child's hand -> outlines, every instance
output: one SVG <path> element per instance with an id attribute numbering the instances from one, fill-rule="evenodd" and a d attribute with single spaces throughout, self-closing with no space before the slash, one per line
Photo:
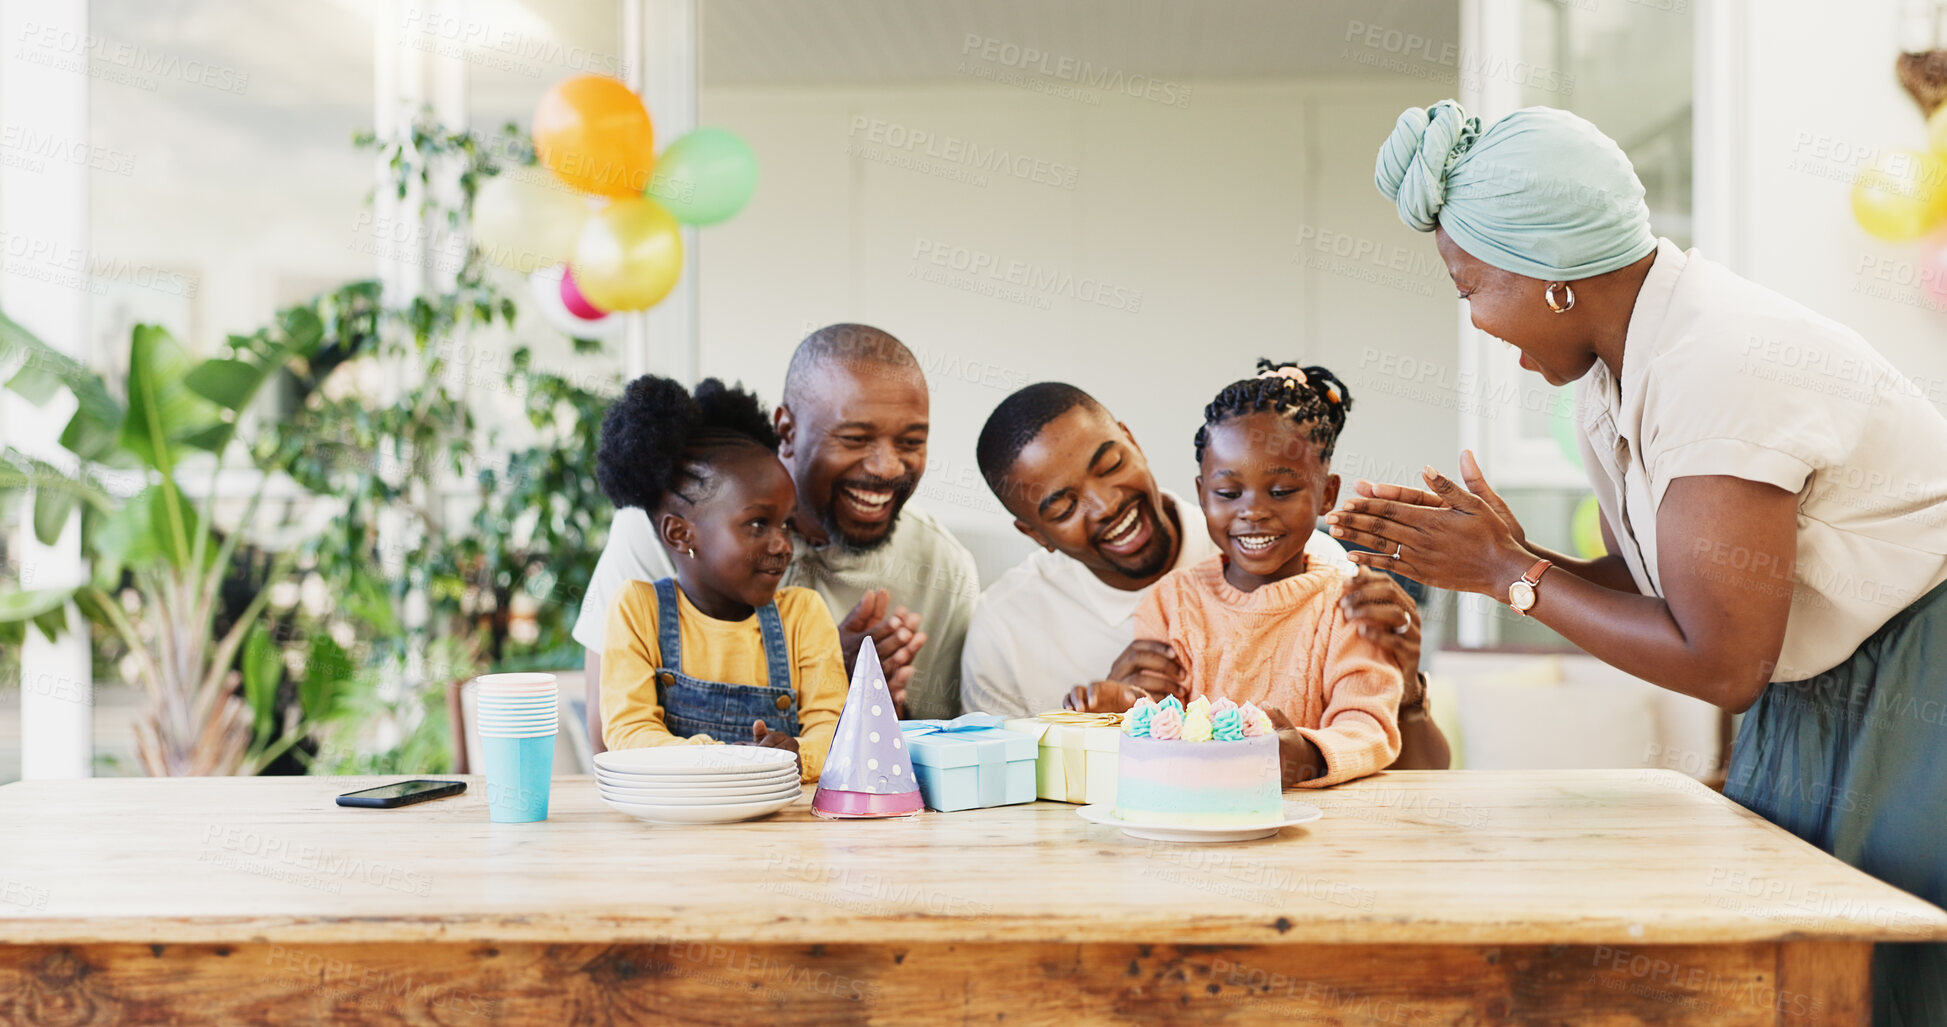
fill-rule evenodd
<path id="1" fill-rule="evenodd" d="M 1310 740 L 1297 732 L 1291 721 L 1277 707 L 1265 706 L 1264 710 L 1271 721 L 1278 737 L 1281 778 L 1281 787 L 1288 789 L 1304 781 L 1323 776 L 1327 768 L 1322 754 Z"/>
<path id="2" fill-rule="evenodd" d="M 1128 711 L 1144 693 L 1138 687 L 1119 681 L 1105 681 L 1074 687 L 1064 699 L 1064 708 L 1087 713 L 1120 713 Z"/>
<path id="3" fill-rule="evenodd" d="M 796 756 L 799 773 L 802 774 L 802 758 L 796 738 L 788 734 L 770 729 L 762 718 L 753 722 L 753 737 L 752 744 L 762 747 L 776 748 L 789 750 Z"/>
<path id="4" fill-rule="evenodd" d="M 1157 702 L 1172 694 L 1185 703 L 1189 698 L 1188 690 L 1183 684 L 1184 672 L 1169 643 L 1155 640 L 1135 640 L 1118 656 L 1107 675 L 1107 680 L 1131 683 Z"/>

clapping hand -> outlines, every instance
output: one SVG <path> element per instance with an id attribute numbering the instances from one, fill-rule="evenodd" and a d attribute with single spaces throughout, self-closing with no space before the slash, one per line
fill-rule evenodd
<path id="1" fill-rule="evenodd" d="M 921 616 L 902 607 L 892 608 L 888 589 L 876 589 L 866 593 L 839 626 L 842 651 L 848 673 L 854 668 L 860 646 L 867 637 L 872 638 L 896 711 L 903 715 L 906 692 L 915 671 L 913 661 L 926 643 L 928 636 L 919 630 Z"/>

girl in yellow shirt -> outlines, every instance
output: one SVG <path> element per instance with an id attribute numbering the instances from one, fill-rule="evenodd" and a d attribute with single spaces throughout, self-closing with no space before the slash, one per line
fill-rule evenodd
<path id="1" fill-rule="evenodd" d="M 807 589 L 779 587 L 793 552 L 786 524 L 796 502 L 795 486 L 775 452 L 777 439 L 755 395 L 712 378 L 700 383 L 694 396 L 674 380 L 647 375 L 632 382 L 604 419 L 597 461 L 597 480 L 615 504 L 646 510 L 677 571 L 674 580 L 629 583 L 610 608 L 600 687 L 604 742 L 613 749 L 738 739 L 798 752 L 805 781 L 818 779 L 847 688 L 836 627 L 822 598 Z"/>

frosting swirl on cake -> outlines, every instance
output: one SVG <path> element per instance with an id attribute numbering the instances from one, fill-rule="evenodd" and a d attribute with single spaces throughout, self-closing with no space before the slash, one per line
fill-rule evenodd
<path id="1" fill-rule="evenodd" d="M 1218 741 L 1236 741 L 1275 733 L 1273 725 L 1265 712 L 1249 702 L 1239 705 L 1226 697 L 1212 701 L 1205 697 L 1197 697 L 1186 706 L 1172 695 L 1159 703 L 1144 695 L 1123 717 L 1122 731 L 1130 737 L 1193 742 Z"/>

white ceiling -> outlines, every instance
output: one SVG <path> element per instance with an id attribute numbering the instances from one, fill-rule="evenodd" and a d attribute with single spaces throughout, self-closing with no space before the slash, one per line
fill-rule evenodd
<path id="1" fill-rule="evenodd" d="M 1066 57 L 1101 69 L 1165 79 L 1353 75 L 1377 71 L 1345 56 L 1373 51 L 1348 37 L 1359 23 L 1431 38 L 1433 53 L 1458 40 L 1457 0 L 951 0 L 702 0 L 703 76 L 709 85 L 801 83 L 966 81 L 961 67 L 969 36 L 1040 50 L 1053 62 Z"/>

